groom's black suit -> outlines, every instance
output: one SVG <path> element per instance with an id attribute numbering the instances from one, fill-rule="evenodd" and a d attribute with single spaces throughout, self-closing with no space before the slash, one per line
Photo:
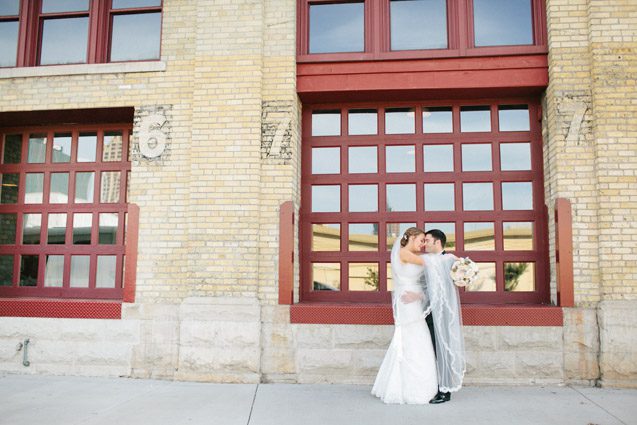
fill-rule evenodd
<path id="1" fill-rule="evenodd" d="M 435 330 L 432 316 L 431 312 L 426 318 L 426 322 L 429 329 L 433 346 L 434 352 L 435 355 L 436 353 L 436 347 Z M 442 250 L 441 255 L 445 255 L 446 251 Z"/>
<path id="2" fill-rule="evenodd" d="M 426 318 L 426 322 L 430 332 L 434 353 L 436 356 L 436 347 L 435 330 L 432 316 L 432 312 Z M 449 392 L 442 392 L 438 391 L 437 395 L 429 403 L 436 404 L 442 403 L 448 401 L 449 401 L 451 397 Z M 442 250 L 441 255 L 445 255 L 446 251 Z"/>

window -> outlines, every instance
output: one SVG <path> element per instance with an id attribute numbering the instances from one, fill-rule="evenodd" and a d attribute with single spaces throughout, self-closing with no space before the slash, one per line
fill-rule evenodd
<path id="1" fill-rule="evenodd" d="M 96 127 L 23 128 L 4 130 L 0 136 L 0 295 L 75 298 L 121 298 L 122 292 L 126 221 L 127 215 L 126 193 L 130 163 L 128 159 L 128 144 L 131 128 L 121 125 Z"/>
<path id="2" fill-rule="evenodd" d="M 513 303 L 546 301 L 548 256 L 543 245 L 547 233 L 543 194 L 542 147 L 539 124 L 529 118 L 537 115 L 538 101 L 526 99 L 494 103 L 464 102 L 360 105 L 310 106 L 304 109 L 303 125 L 310 130 L 303 141 L 303 158 L 301 220 L 301 276 L 303 300 L 381 302 L 386 301 L 392 288 L 389 252 L 394 241 L 407 227 L 416 226 L 429 230 L 437 227 L 447 234 L 449 251 L 472 258 L 481 268 L 481 280 L 473 287 L 462 291 L 463 302 Z"/>
<path id="3" fill-rule="evenodd" d="M 402 58 L 470 56 L 497 54 L 525 54 L 546 53 L 545 19 L 544 0 L 362 0 L 358 1 L 310 0 L 299 0 L 299 61 L 334 60 L 370 60 Z"/>
<path id="4" fill-rule="evenodd" d="M 116 62 L 123 61 L 156 60 L 160 59 L 161 20 L 162 4 L 161 0 L 9 0 L 0 5 L 0 67 L 5 67 Z"/>

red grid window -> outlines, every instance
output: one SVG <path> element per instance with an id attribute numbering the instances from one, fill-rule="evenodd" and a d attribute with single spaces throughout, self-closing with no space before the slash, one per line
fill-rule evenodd
<path id="1" fill-rule="evenodd" d="M 320 0 L 299 0 L 298 45 L 299 61 L 344 60 L 361 60 L 513 54 L 546 53 L 546 33 L 544 0 L 371 0 L 345 1 Z"/>
<path id="2" fill-rule="evenodd" d="M 537 101 L 530 99 L 509 99 L 496 102 L 425 102 L 405 104 L 331 105 L 308 106 L 304 109 L 303 124 L 301 232 L 301 275 L 303 300 L 380 302 L 387 301 L 392 287 L 388 252 L 396 238 L 409 226 L 443 230 L 448 236 L 447 249 L 461 256 L 470 256 L 481 268 L 481 282 L 462 293 L 463 302 L 516 303 L 542 303 L 548 300 L 548 266 L 546 216 L 543 193 L 542 146 Z"/>
<path id="3" fill-rule="evenodd" d="M 62 2 L 57 0 L 5 0 L 0 7 L 0 35 L 3 39 L 1 51 L 0 67 L 117 62 L 140 60 L 159 60 L 160 53 L 162 0 L 71 0 Z"/>
<path id="4" fill-rule="evenodd" d="M 122 293 L 127 203 L 126 203 L 130 166 L 128 150 L 131 125 L 5 129 L 0 135 L 0 296 L 40 296 L 45 297 L 121 299 Z"/>

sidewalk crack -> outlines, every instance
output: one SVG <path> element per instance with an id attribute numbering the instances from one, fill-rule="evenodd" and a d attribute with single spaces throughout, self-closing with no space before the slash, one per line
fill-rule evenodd
<path id="1" fill-rule="evenodd" d="M 259 388 L 259 384 L 257 382 L 255 389 L 251 406 L 248 419 L 246 425 L 249 425 L 251 421 L 251 418 L 254 406 L 256 399 L 257 393 Z"/>
<path id="2" fill-rule="evenodd" d="M 579 394 L 587 400 L 593 404 L 598 407 L 609 415 L 614 418 L 622 424 L 624 425 L 628 425 L 627 423 L 623 421 L 605 408 L 587 396 L 576 388 L 571 386 L 567 386 Z"/>

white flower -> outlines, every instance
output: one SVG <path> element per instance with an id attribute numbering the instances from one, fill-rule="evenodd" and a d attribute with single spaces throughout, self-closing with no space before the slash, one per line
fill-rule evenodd
<path id="1" fill-rule="evenodd" d="M 454 262 L 453 266 L 452 264 L 450 275 L 455 285 L 461 287 L 466 287 L 472 285 L 476 280 L 478 276 L 479 272 L 479 267 L 472 261 L 467 257 L 465 258 L 460 258 Z"/>

